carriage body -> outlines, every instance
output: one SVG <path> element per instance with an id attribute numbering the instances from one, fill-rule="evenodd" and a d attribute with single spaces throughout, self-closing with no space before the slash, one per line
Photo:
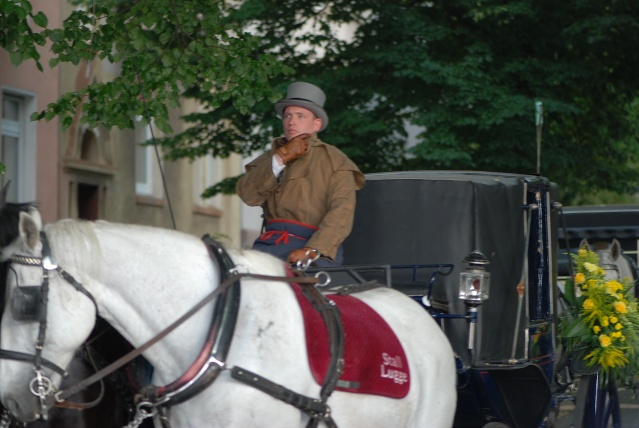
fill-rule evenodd
<path id="1" fill-rule="evenodd" d="M 603 242 L 609 243 L 615 238 L 619 243 L 624 256 L 633 269 L 633 279 L 638 279 L 637 267 L 639 263 L 639 208 L 635 205 L 602 205 L 598 206 L 575 206 L 562 208 L 561 219 L 558 232 L 558 237 L 561 248 L 575 252 L 584 239 L 590 243 Z M 558 255 L 558 274 L 560 279 L 569 276 L 569 259 L 566 251 L 561 250 Z"/>
<path id="2" fill-rule="evenodd" d="M 433 286 L 429 310 L 439 321 L 455 351 L 458 365 L 458 401 L 455 427 L 480 427 L 489 422 L 499 422 L 516 427 L 542 427 L 549 410 L 557 404 L 551 392 L 554 375 L 556 336 L 555 294 L 557 239 L 555 233 L 558 218 L 552 204 L 558 200 L 558 188 L 543 177 L 502 173 L 451 171 L 416 171 L 367 175 L 367 186 L 359 192 L 353 232 L 345 243 L 345 264 L 351 266 L 390 266 L 390 286 L 400 289 L 418 301 L 429 292 L 428 271 L 421 277 L 409 266 L 440 266 L 451 263 L 453 271 L 439 277 Z M 466 305 L 458 298 L 459 274 L 465 267 L 462 260 L 474 249 L 487 255 L 491 277 L 490 298 L 479 307 L 474 350 L 468 350 L 469 336 Z M 525 291 L 520 304 L 516 286 L 523 279 Z"/>

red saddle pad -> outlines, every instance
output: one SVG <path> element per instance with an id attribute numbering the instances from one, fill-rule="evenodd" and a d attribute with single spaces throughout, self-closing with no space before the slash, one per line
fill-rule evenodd
<path id="1" fill-rule="evenodd" d="M 333 301 L 340 310 L 345 335 L 344 368 L 340 381 L 347 382 L 346 386 L 338 385 L 337 390 L 350 392 L 380 395 L 395 398 L 402 398 L 407 395 L 410 387 L 410 373 L 404 350 L 397 337 L 385 320 L 364 302 L 352 296 L 328 295 L 329 300 Z M 330 361 L 330 352 L 326 327 L 320 314 L 302 294 L 300 285 L 292 284 L 304 316 L 309 363 L 314 377 L 318 384 L 323 384 Z"/>

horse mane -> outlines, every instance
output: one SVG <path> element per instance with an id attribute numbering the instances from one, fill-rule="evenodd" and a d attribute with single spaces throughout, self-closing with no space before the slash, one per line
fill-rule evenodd
<path id="1" fill-rule="evenodd" d="M 35 202 L 29 202 L 27 203 L 6 203 L 0 210 L 0 249 L 6 247 L 16 239 L 19 234 L 19 214 L 22 212 L 27 212 L 38 207 Z"/>
<path id="2" fill-rule="evenodd" d="M 94 274 L 98 279 L 101 275 L 102 259 L 102 254 L 95 230 L 95 223 L 86 220 L 64 219 L 52 224 L 48 224 L 44 228 L 50 244 L 54 260 L 62 267 L 72 265 L 74 265 L 81 271 Z"/>

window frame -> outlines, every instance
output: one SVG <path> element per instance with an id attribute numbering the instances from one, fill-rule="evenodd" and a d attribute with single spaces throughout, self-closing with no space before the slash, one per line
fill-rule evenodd
<path id="1" fill-rule="evenodd" d="M 136 135 L 140 137 L 135 139 L 136 149 L 135 154 L 136 158 L 135 165 L 135 191 L 137 195 L 153 197 L 154 195 L 154 180 L 153 157 L 153 146 L 144 146 L 143 143 L 152 139 L 151 125 L 144 125 Z M 144 155 L 143 163 L 145 168 L 143 181 L 138 181 L 138 156 Z"/>
<path id="2" fill-rule="evenodd" d="M 37 123 L 30 120 L 31 114 L 35 112 L 37 107 L 37 98 L 35 93 L 6 86 L 2 86 L 2 106 L 6 97 L 17 100 L 19 105 L 18 110 L 19 117 L 17 121 L 2 118 L 1 133 L 0 139 L 5 136 L 17 137 L 17 165 L 15 175 L 16 181 L 11 183 L 8 200 L 14 202 L 31 202 L 36 200 L 37 158 Z M 10 167 L 5 162 L 5 168 Z"/>

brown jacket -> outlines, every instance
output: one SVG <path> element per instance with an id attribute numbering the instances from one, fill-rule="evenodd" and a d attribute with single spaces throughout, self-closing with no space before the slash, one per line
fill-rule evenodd
<path id="1" fill-rule="evenodd" d="M 307 246 L 319 250 L 322 255 L 333 259 L 339 246 L 350 233 L 352 229 L 356 198 L 354 193 L 364 186 L 365 178 L 358 168 L 345 154 L 335 147 L 322 142 L 314 133 L 309 140 L 309 150 L 307 154 L 291 162 L 284 170 L 281 182 L 277 182 L 272 170 L 272 157 L 278 144 L 282 144 L 284 139 L 275 140 L 269 152 L 263 154 L 246 166 L 246 173 L 237 183 L 236 190 L 241 199 L 250 206 L 263 206 L 266 220 L 279 219 L 287 219 L 313 225 L 319 228 L 308 241 Z"/>

